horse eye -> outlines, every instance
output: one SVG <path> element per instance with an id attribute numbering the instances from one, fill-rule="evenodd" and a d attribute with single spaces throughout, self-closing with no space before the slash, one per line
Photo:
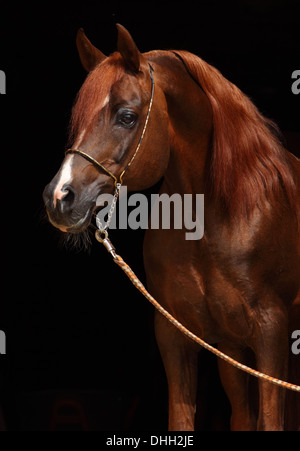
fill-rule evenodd
<path id="1" fill-rule="evenodd" d="M 117 122 L 123 126 L 129 128 L 133 127 L 136 122 L 137 116 L 135 113 L 128 111 L 122 111 L 124 112 L 120 112 L 117 118 Z"/>

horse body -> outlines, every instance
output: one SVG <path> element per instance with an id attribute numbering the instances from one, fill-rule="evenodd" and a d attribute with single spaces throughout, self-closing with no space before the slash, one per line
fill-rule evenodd
<path id="1" fill-rule="evenodd" d="M 166 52 L 156 51 L 141 55 L 126 30 L 119 29 L 119 50 L 131 75 L 139 67 L 139 75 L 121 76 L 110 89 L 116 98 L 121 95 L 116 86 L 122 87 L 122 96 L 144 112 L 148 98 L 143 92 L 149 90 L 148 63 L 154 68 L 155 86 L 155 98 L 143 149 L 130 169 L 126 181 L 129 189 L 142 189 L 152 185 L 164 174 L 160 193 L 175 194 L 205 193 L 205 233 L 202 240 L 185 240 L 185 230 L 148 230 L 145 237 L 144 258 L 149 290 L 169 312 L 194 333 L 210 343 L 217 343 L 221 350 L 245 365 L 249 349 L 255 355 L 257 370 L 286 381 L 288 375 L 289 337 L 289 308 L 300 300 L 300 243 L 298 226 L 300 206 L 300 162 L 283 149 L 268 129 L 267 124 L 247 98 L 209 66 L 185 52 Z M 197 355 L 200 348 L 186 338 L 160 315 L 155 315 L 155 333 L 167 374 L 169 390 L 169 430 L 192 430 L 194 425 L 197 385 Z M 220 361 L 219 366 L 221 379 L 232 406 L 232 418 L 231 425 L 233 430 L 280 430 L 284 428 L 284 390 L 265 382 L 259 382 L 259 414 L 257 419 L 249 401 L 248 376 Z M 93 167 L 76 156 L 76 175 L 72 181 L 72 201 L 75 203 L 79 177 L 89 177 L 89 185 L 102 190 L 111 190 L 112 186 L 106 175 L 99 176 Z M 49 200 L 57 190 L 58 174 L 46 192 L 49 215 L 61 229 L 70 224 L 70 205 L 62 207 L 61 201 L 70 202 L 70 183 L 65 197 L 61 195 L 52 211 Z M 104 152 L 95 154 L 98 144 L 93 134 L 99 125 L 81 135 L 79 142 L 84 151 L 93 152 L 100 161 Z M 85 66 L 92 59 L 104 60 L 83 37 L 85 46 L 78 45 Z M 111 158 L 111 170 L 116 171 L 123 162 L 122 158 Z M 218 103 L 217 94 L 223 82 L 225 86 L 223 106 Z M 227 133 L 227 137 L 220 139 L 220 132 L 223 128 Z M 128 146 L 133 144 L 122 131 Z M 214 85 L 210 89 L 209 80 L 215 77 Z M 102 142 L 110 140 L 104 133 Z M 100 125 L 104 127 L 104 118 Z"/>
<path id="2" fill-rule="evenodd" d="M 231 356 L 243 361 L 246 348 L 253 349 L 260 370 L 279 378 L 287 378 L 288 336 L 288 309 L 297 296 L 300 277 L 299 238 L 296 220 L 283 222 L 282 218 L 289 214 L 284 193 L 275 206 L 266 201 L 263 209 L 257 208 L 252 212 L 251 218 L 232 221 L 212 202 L 205 208 L 205 232 L 203 240 L 186 242 L 182 231 L 149 230 L 146 235 L 144 256 L 149 288 L 170 312 L 198 336 L 211 343 L 216 343 Z M 160 193 L 205 192 L 204 172 L 207 165 L 212 127 L 212 118 L 202 90 L 192 79 L 187 83 L 186 74 L 180 74 L 182 79 L 176 81 L 177 90 L 174 94 L 181 106 L 167 94 L 170 120 L 176 131 L 170 161 Z M 166 325 L 166 320 L 157 315 L 156 322 L 156 335 L 166 367 L 170 392 L 170 429 L 176 430 L 193 428 L 196 394 L 196 357 L 197 349 L 176 331 Z M 222 380 L 233 407 L 232 428 L 237 429 L 256 429 L 253 413 L 249 409 L 246 377 L 222 362 L 220 368 Z M 283 391 L 261 382 L 261 417 L 259 421 L 259 429 L 283 429 Z M 299 180 L 299 162 L 291 156 L 290 163 L 294 176 Z M 204 134 L 199 133 L 199 125 L 193 118 L 204 118 L 206 122 Z M 178 88 L 182 85 L 182 93 L 178 96 Z M 174 61 L 171 69 L 174 77 Z M 178 114 L 186 119 L 177 118 Z"/>

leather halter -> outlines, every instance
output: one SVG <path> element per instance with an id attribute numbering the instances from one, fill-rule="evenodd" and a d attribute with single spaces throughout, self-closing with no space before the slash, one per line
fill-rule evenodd
<path id="1" fill-rule="evenodd" d="M 98 168 L 107 173 L 114 181 L 115 186 L 123 184 L 123 178 L 125 173 L 129 168 L 136 156 L 139 150 L 145 134 L 147 127 L 148 123 L 153 102 L 154 92 L 154 84 L 155 86 L 153 75 L 154 70 L 149 63 L 150 72 L 151 84 L 151 96 L 147 114 L 145 122 L 141 136 L 136 149 L 134 153 L 129 162 L 118 178 L 101 163 L 86 153 L 78 149 L 72 148 L 66 150 L 65 154 L 73 153 L 81 156 Z"/>

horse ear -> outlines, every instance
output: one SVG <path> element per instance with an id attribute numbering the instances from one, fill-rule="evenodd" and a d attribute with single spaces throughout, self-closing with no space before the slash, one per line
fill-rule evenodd
<path id="1" fill-rule="evenodd" d="M 95 66 L 106 58 L 106 57 L 101 51 L 94 47 L 86 36 L 84 32 L 83 28 L 80 28 L 77 33 L 76 39 L 76 43 L 79 54 L 80 59 L 83 66 L 88 72 L 94 69 Z"/>
<path id="2" fill-rule="evenodd" d="M 142 59 L 142 56 L 129 32 L 128 32 L 126 28 L 119 24 L 117 24 L 118 36 L 118 50 L 121 54 L 126 65 L 129 69 L 135 73 L 138 73 L 139 71 Z"/>

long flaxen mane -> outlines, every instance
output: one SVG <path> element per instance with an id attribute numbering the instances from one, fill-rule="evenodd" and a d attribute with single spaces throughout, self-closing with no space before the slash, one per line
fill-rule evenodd
<path id="1" fill-rule="evenodd" d="M 179 56 L 192 76 L 200 85 L 206 94 L 211 104 L 214 124 L 213 147 L 211 165 L 211 181 L 213 196 L 224 205 L 230 216 L 241 217 L 249 216 L 255 207 L 263 205 L 265 201 L 274 202 L 282 197 L 282 190 L 285 191 L 286 198 L 291 207 L 297 209 L 296 202 L 296 186 L 290 165 L 287 158 L 287 153 L 276 135 L 277 130 L 275 124 L 263 116 L 254 105 L 251 100 L 234 85 L 222 76 L 220 72 L 198 57 L 185 51 L 175 51 Z"/>

